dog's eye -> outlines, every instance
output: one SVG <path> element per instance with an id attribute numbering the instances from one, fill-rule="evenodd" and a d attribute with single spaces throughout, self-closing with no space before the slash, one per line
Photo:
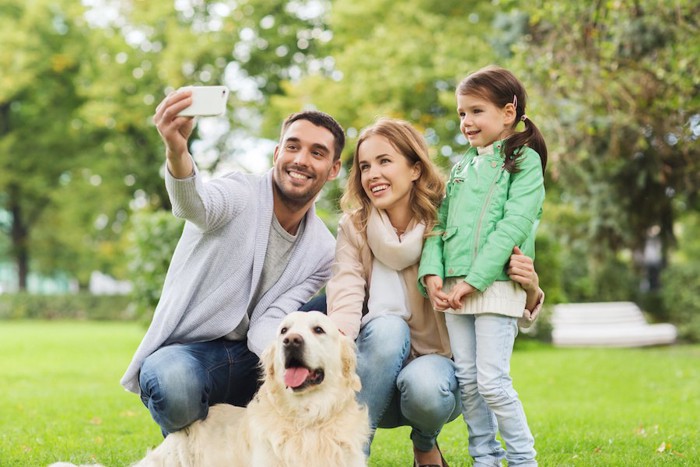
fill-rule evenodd
<path id="1" fill-rule="evenodd" d="M 283 327 L 282 329 L 281 327 L 280 334 L 287 334 L 285 333 L 289 330 L 288 329 L 287 327 Z"/>
<path id="2" fill-rule="evenodd" d="M 316 334 L 325 334 L 325 330 L 321 327 L 320 326 L 316 326 L 313 330 Z"/>

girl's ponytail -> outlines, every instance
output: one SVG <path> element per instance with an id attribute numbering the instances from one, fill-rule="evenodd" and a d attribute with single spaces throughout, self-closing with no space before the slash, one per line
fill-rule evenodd
<path id="1" fill-rule="evenodd" d="M 521 132 L 517 132 L 506 139 L 504 146 L 504 153 L 506 157 L 505 165 L 505 169 L 509 172 L 513 173 L 518 171 L 517 164 L 517 159 L 523 146 L 529 147 L 538 153 L 541 160 L 543 173 L 544 173 L 547 161 L 547 148 L 544 138 L 539 130 L 532 120 L 524 114 L 517 116 L 524 122 L 525 130 Z"/>
<path id="2" fill-rule="evenodd" d="M 521 82 L 509 71 L 503 68 L 491 65 L 483 68 L 463 79 L 456 88 L 456 95 L 475 95 L 488 100 L 498 107 L 503 108 L 508 105 L 513 105 L 516 114 L 512 129 L 514 130 L 519 122 L 523 120 L 525 127 L 524 131 L 514 133 L 506 139 L 504 144 L 505 168 L 508 172 L 514 173 L 518 171 L 517 160 L 524 146 L 529 147 L 538 153 L 541 160 L 543 173 L 547 162 L 547 148 L 543 136 L 537 127 L 525 114 L 527 94 Z"/>

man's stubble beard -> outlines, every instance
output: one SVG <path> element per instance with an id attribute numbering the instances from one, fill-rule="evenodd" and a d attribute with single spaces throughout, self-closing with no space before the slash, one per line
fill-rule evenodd
<path id="1" fill-rule="evenodd" d="M 317 196 L 320 190 L 313 194 L 308 192 L 301 196 L 296 197 L 288 195 L 290 193 L 285 192 L 278 181 L 273 177 L 273 187 L 277 195 L 278 200 L 290 211 L 297 211 L 305 208 L 307 204 Z"/>

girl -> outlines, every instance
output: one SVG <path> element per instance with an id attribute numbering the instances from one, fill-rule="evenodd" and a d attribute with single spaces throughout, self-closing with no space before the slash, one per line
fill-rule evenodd
<path id="1" fill-rule="evenodd" d="M 356 340 L 358 351 L 358 373 L 363 384 L 358 399 L 368 406 L 372 433 L 379 427 L 410 426 L 416 465 L 446 465 L 436 444 L 436 439 L 443 425 L 461 414 L 459 389 L 455 375 L 443 313 L 436 312 L 416 287 L 418 265 L 425 233 L 431 230 L 437 219 L 437 209 L 444 195 L 444 182 L 436 167 L 430 160 L 427 145 L 422 135 L 405 121 L 382 119 L 362 131 L 357 143 L 347 188 L 341 203 L 345 213 L 340 221 L 332 277 L 327 286 L 328 315 L 345 334 Z M 522 255 L 513 255 L 508 273 L 527 290 L 529 310 L 537 311 L 543 298 L 530 258 Z"/>
<path id="2" fill-rule="evenodd" d="M 468 76 L 457 86 L 456 97 L 461 130 L 471 146 L 464 157 L 452 170 L 434 231 L 440 233 L 427 238 L 420 261 L 419 288 L 424 285 L 435 310 L 447 312 L 445 317 L 461 393 L 462 413 L 469 429 L 469 451 L 477 466 L 498 465 L 505 455 L 509 466 L 521 465 L 536 466 L 534 440 L 527 424 L 525 415 L 509 374 L 512 349 L 527 296 L 520 286 L 509 280 L 505 267 L 512 250 L 518 246 L 527 256 L 534 257 L 535 230 L 540 218 L 544 196 L 543 174 L 547 155 L 546 145 L 538 129 L 525 114 L 526 92 L 515 76 L 505 69 L 490 66 Z M 505 452 L 496 438 L 497 427 L 506 445 Z M 516 126 L 523 120 L 525 131 L 516 132 Z"/>

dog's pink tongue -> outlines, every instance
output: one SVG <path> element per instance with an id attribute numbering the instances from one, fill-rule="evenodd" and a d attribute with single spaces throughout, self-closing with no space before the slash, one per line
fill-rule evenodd
<path id="1" fill-rule="evenodd" d="M 309 374 L 309 370 L 307 368 L 299 367 L 295 367 L 293 368 L 289 368 L 285 370 L 284 378 L 285 384 L 288 387 L 295 388 L 301 386 L 306 380 Z"/>

